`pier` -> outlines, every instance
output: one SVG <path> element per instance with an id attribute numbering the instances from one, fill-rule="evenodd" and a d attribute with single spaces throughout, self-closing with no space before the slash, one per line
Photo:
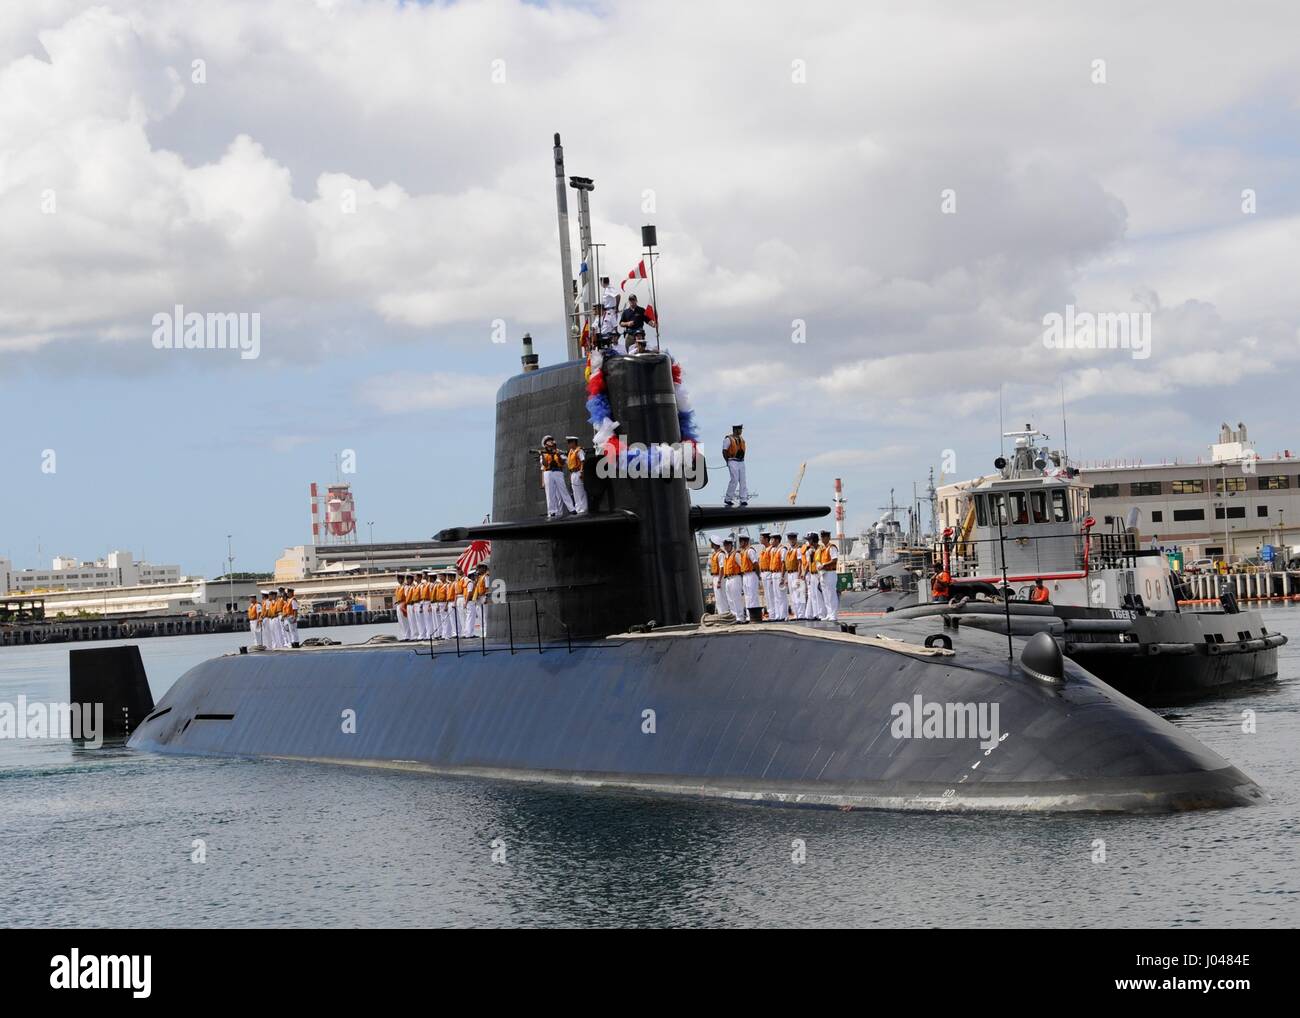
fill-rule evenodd
<path id="1" fill-rule="evenodd" d="M 118 619 L 82 619 L 24 623 L 0 626 L 0 647 L 55 643 L 147 638 L 216 633 L 241 632 L 251 637 L 246 616 L 241 613 L 186 616 L 164 616 Z M 300 615 L 298 619 L 299 630 L 318 628 L 389 623 L 396 622 L 394 609 L 358 611 L 326 611 Z"/>
<path id="2" fill-rule="evenodd" d="M 1218 604 L 1220 587 L 1225 583 L 1236 594 L 1238 602 L 1283 602 L 1300 600 L 1300 572 L 1280 570 L 1248 573 L 1231 573 L 1224 575 L 1212 573 L 1182 574 L 1181 578 L 1194 594 L 1193 598 L 1178 602 L 1183 605 Z"/>

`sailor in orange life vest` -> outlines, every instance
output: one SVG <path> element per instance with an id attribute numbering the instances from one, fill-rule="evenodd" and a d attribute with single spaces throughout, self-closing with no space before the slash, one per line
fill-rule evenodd
<path id="1" fill-rule="evenodd" d="M 821 619 L 825 613 L 825 606 L 819 572 L 819 557 L 822 550 L 819 545 L 817 532 L 810 532 L 806 535 L 807 541 L 803 565 L 803 569 L 808 591 L 808 596 L 805 619 Z"/>
<path id="2" fill-rule="evenodd" d="M 724 556 L 721 539 L 711 535 L 709 539 L 712 549 L 709 559 L 709 569 L 715 606 L 714 612 L 719 615 L 727 613 L 729 609 L 724 585 L 723 566 Z"/>
<path id="3" fill-rule="evenodd" d="M 760 622 L 762 609 L 759 597 L 760 576 L 758 551 L 751 545 L 749 535 L 740 535 L 738 553 L 741 559 L 741 571 L 744 606 L 749 621 Z"/>
<path id="4" fill-rule="evenodd" d="M 450 639 L 453 635 L 453 620 L 452 620 L 454 593 L 451 581 L 451 573 L 447 570 L 438 572 L 433 589 L 434 595 L 434 631 L 438 639 Z"/>
<path id="5" fill-rule="evenodd" d="M 466 635 L 486 638 L 486 610 L 489 590 L 486 564 L 479 564 L 470 580 L 470 591 L 468 597 L 468 605 Z"/>
<path id="6" fill-rule="evenodd" d="M 410 639 L 410 631 L 408 621 L 406 602 L 408 577 L 400 574 L 397 578 L 397 584 L 393 596 L 393 604 L 399 631 L 398 638 L 403 641 Z"/>
<path id="7" fill-rule="evenodd" d="M 566 464 L 569 474 L 572 490 L 572 499 L 576 514 L 585 514 L 588 510 L 588 504 L 582 472 L 585 459 L 585 452 L 580 446 L 580 438 L 571 435 L 566 438 L 567 445 Z"/>
<path id="8" fill-rule="evenodd" d="M 747 487 L 745 461 L 746 443 L 742 436 L 743 425 L 733 425 L 732 433 L 724 437 L 723 450 L 723 457 L 729 472 L 729 481 L 724 498 L 724 503 L 729 506 L 738 498 L 740 506 L 747 505 L 749 494 Z"/>
<path id="9" fill-rule="evenodd" d="M 286 619 L 288 631 L 288 638 L 290 645 L 297 644 L 299 640 L 298 627 L 298 618 L 299 604 L 296 598 L 294 588 L 287 588 L 286 592 L 287 598 L 287 610 Z"/>
<path id="10" fill-rule="evenodd" d="M 543 439 L 539 459 L 545 493 L 548 518 L 562 517 L 566 512 L 573 513 L 575 508 L 565 481 L 564 472 L 565 460 L 557 445 L 553 436 L 547 434 Z"/>
<path id="11" fill-rule="evenodd" d="M 774 598 L 771 587 L 770 532 L 759 531 L 758 563 L 759 583 L 762 594 L 762 599 L 770 618 L 774 605 Z"/>
<path id="12" fill-rule="evenodd" d="M 932 579 L 931 602 L 944 603 L 950 601 L 951 590 L 950 586 L 951 576 L 947 569 L 941 567 Z"/>
<path id="13" fill-rule="evenodd" d="M 276 634 L 276 608 L 272 591 L 264 591 L 262 604 L 263 632 L 263 646 L 269 649 L 273 649 L 278 646 Z"/>
<path id="14" fill-rule="evenodd" d="M 828 621 L 837 621 L 839 601 L 838 594 L 838 548 L 831 540 L 831 533 L 824 529 L 821 533 L 821 547 L 818 560 L 818 571 L 824 608 L 822 619 Z"/>
<path id="15" fill-rule="evenodd" d="M 770 620 L 786 622 L 788 612 L 788 594 L 786 582 L 786 554 L 782 547 L 780 534 L 773 534 L 771 538 L 770 551 L 770 560 L 772 571 L 772 583 L 773 601 L 769 603 L 768 614 Z"/>
<path id="16" fill-rule="evenodd" d="M 433 634 L 432 623 L 432 587 L 431 576 L 429 572 L 425 571 L 418 574 L 411 616 L 415 624 L 417 638 L 421 640 L 430 640 Z"/>
<path id="17" fill-rule="evenodd" d="M 254 646 L 262 644 L 261 625 L 261 607 L 256 596 L 250 598 L 248 610 L 249 629 L 252 636 Z"/>
<path id="18" fill-rule="evenodd" d="M 783 549 L 785 574 L 788 591 L 789 607 L 795 618 L 803 618 L 806 604 L 806 586 L 804 578 L 800 572 L 801 552 L 799 545 L 799 535 L 794 530 L 788 534 L 788 545 Z"/>
<path id="19" fill-rule="evenodd" d="M 745 622 L 743 607 L 742 565 L 740 557 L 736 551 L 733 538 L 729 536 L 723 540 L 723 570 L 725 598 L 728 609 L 735 617 L 738 622 Z"/>
<path id="20" fill-rule="evenodd" d="M 1042 579 L 1038 577 L 1035 581 L 1034 587 L 1031 590 L 1029 599 L 1031 603 L 1045 604 L 1050 603 L 1050 595 L 1048 590 L 1044 585 Z"/>

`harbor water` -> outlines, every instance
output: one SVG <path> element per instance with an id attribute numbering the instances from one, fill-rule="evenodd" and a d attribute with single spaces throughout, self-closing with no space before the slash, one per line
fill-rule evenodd
<path id="1" fill-rule="evenodd" d="M 1300 607 L 1261 607 L 1268 629 L 1287 633 L 1278 682 L 1259 690 L 1161 712 L 1254 778 L 1272 797 L 1258 808 L 1137 817 L 954 815 L 818 811 L 695 801 L 303 763 L 150 756 L 121 748 L 77 749 L 67 740 L 0 739 L 0 864 L 8 885 L 0 904 L 2 926 L 619 926 L 1295 927 L 1300 921 L 1300 795 L 1295 756 L 1300 743 Z M 0 648 L 0 703 L 67 701 L 68 645 Z M 246 634 L 212 634 L 147 640 L 139 645 L 156 699 L 190 666 L 247 642 Z M 356 643 L 391 625 L 314 631 Z"/>

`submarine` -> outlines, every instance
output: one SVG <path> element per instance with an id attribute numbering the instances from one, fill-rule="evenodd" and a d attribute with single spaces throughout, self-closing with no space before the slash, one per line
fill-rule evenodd
<path id="1" fill-rule="evenodd" d="M 72 693 L 110 700 L 108 713 L 130 728 L 128 747 L 151 753 L 292 760 L 795 806 L 943 811 L 1158 812 L 1250 805 L 1266 798 L 1257 783 L 1189 735 L 1068 661 L 1048 634 L 1021 639 L 929 619 L 880 619 L 866 627 L 824 622 L 739 622 L 731 616 L 706 616 L 696 531 L 827 515 L 829 506 L 694 506 L 686 472 L 617 470 L 623 456 L 589 455 L 584 470 L 592 510 L 588 514 L 547 519 L 534 449 L 538 436 L 590 430 L 591 361 L 578 359 L 536 369 L 525 355 L 525 370 L 503 383 L 496 400 L 493 523 L 446 529 L 440 537 L 490 539 L 497 593 L 488 613 L 489 636 L 454 645 L 407 643 L 295 648 L 220 656 L 186 671 L 154 706 L 136 656 L 120 680 L 109 650 L 73 654 Z M 669 353 L 597 357 L 610 415 L 619 425 L 620 448 L 683 448 L 681 393 Z"/>

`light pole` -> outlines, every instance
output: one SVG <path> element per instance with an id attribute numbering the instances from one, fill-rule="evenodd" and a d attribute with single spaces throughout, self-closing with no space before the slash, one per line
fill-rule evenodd
<path id="1" fill-rule="evenodd" d="M 233 535 L 227 534 L 228 546 L 227 564 L 228 586 L 228 605 L 227 612 L 233 615 L 235 611 L 235 605 L 233 591 L 233 554 L 231 542 Z"/>
<path id="2" fill-rule="evenodd" d="M 368 521 L 369 534 L 367 572 L 368 579 L 367 584 L 367 609 L 372 605 L 373 584 L 373 531 L 374 521 Z"/>

